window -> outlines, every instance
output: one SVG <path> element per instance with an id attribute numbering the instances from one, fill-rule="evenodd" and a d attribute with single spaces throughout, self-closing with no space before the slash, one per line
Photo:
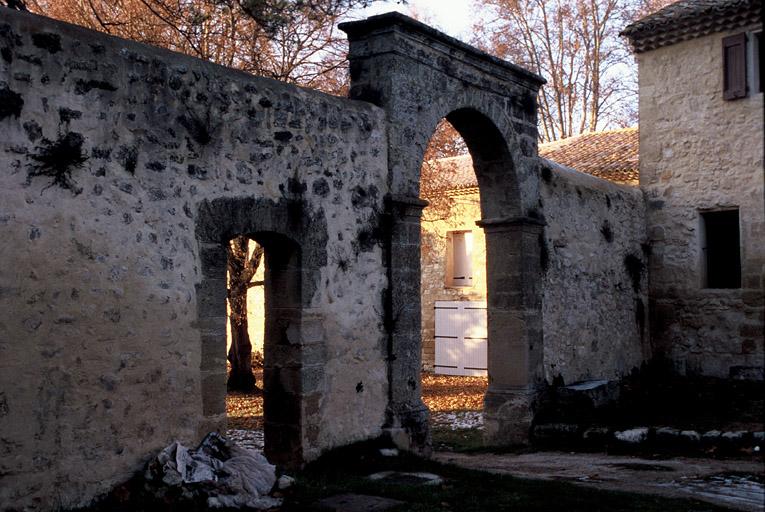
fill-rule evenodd
<path id="1" fill-rule="evenodd" d="M 761 49 L 762 32 L 757 32 L 755 33 L 749 34 L 749 42 L 750 40 L 748 55 L 748 67 L 751 71 L 749 79 L 749 91 L 755 93 L 759 93 L 763 92 L 762 70 L 763 68 L 763 53 Z"/>
<path id="2" fill-rule="evenodd" d="M 454 231 L 447 234 L 447 249 L 446 286 L 451 287 L 468 287 L 472 286 L 473 277 L 472 272 L 472 255 L 473 237 L 471 231 Z"/>
<path id="3" fill-rule="evenodd" d="M 701 213 L 702 234 L 702 264 L 704 271 L 704 288 L 741 288 L 740 240 L 739 229 L 739 209 L 722 211 L 707 212 Z"/>
<path id="4" fill-rule="evenodd" d="M 761 32 L 743 33 L 723 38 L 722 42 L 723 60 L 723 98 L 729 101 L 746 97 L 749 93 L 754 94 L 762 92 L 761 67 L 762 56 L 760 50 Z"/>
<path id="5" fill-rule="evenodd" d="M 746 97 L 746 34 L 742 33 L 736 35 L 723 38 L 722 42 L 723 48 L 723 96 L 725 100 L 731 100 Z"/>

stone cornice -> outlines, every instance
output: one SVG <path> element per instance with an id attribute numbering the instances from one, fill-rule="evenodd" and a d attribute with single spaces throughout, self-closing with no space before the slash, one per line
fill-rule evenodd
<path id="1" fill-rule="evenodd" d="M 426 44 L 432 49 L 443 46 L 452 51 L 450 57 L 481 68 L 481 70 L 502 80 L 521 81 L 538 88 L 546 82 L 544 78 L 522 67 L 495 57 L 409 17 L 397 12 L 390 12 L 358 21 L 340 23 L 338 28 L 347 34 L 349 41 L 359 41 L 370 35 L 394 32 L 403 36 L 412 41 Z M 416 55 L 406 55 L 415 59 Z M 461 53 L 465 58 L 460 58 Z"/>

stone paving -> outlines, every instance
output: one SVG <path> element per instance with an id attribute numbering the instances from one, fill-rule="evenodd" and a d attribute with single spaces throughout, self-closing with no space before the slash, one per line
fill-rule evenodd
<path id="1" fill-rule="evenodd" d="M 523 478 L 564 481 L 604 489 L 659 495 L 676 498 L 693 498 L 743 511 L 760 512 L 764 511 L 765 495 L 764 479 L 765 467 L 762 460 L 721 460 L 694 458 L 650 459 L 636 457 L 595 454 L 552 452 L 541 452 L 518 454 L 469 454 L 437 452 L 434 456 L 435 460 L 472 469 L 512 475 Z"/>
<path id="2" fill-rule="evenodd" d="M 264 446 L 264 434 L 263 430 L 227 429 L 227 437 L 241 447 L 263 452 Z"/>

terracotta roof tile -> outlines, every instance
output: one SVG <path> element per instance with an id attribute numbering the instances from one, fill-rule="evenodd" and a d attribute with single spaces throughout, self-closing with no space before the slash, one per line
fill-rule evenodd
<path id="1" fill-rule="evenodd" d="M 638 151 L 639 145 L 639 133 L 637 127 L 616 130 L 588 133 L 540 145 L 539 150 L 539 155 L 544 158 L 585 173 L 614 182 L 622 183 L 637 184 L 639 179 Z"/>
<path id="2" fill-rule="evenodd" d="M 629 37 L 634 51 L 638 53 L 717 32 L 725 31 L 761 22 L 762 0 L 679 0 L 627 26 L 620 34 Z"/>
<path id="3" fill-rule="evenodd" d="M 638 152 L 639 140 L 639 132 L 637 127 L 589 133 L 539 145 L 540 157 L 591 175 L 617 183 L 633 185 L 637 185 L 639 180 Z M 468 189 L 478 187 L 470 155 L 462 155 L 456 157 L 440 159 L 436 163 L 444 172 L 452 174 L 450 190 Z"/>

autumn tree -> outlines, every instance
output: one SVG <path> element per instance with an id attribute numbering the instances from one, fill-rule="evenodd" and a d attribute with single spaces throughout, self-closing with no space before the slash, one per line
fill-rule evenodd
<path id="1" fill-rule="evenodd" d="M 369 4 L 377 0 L 27 0 L 27 5 L 32 11 L 113 35 L 161 47 L 255 74 L 325 91 L 334 94 L 344 94 L 347 90 L 347 40 L 337 31 L 337 25 L 352 9 Z"/>
<path id="2" fill-rule="evenodd" d="M 453 126 L 444 117 L 437 126 L 430 140 L 424 156 L 421 168 L 420 191 L 420 196 L 428 201 L 429 205 L 423 213 L 423 222 L 444 218 L 448 216 L 454 202 L 453 197 L 446 192 L 454 186 L 456 175 L 456 169 L 452 166 L 443 165 L 439 160 L 468 154 L 468 150 L 463 139 Z"/>

